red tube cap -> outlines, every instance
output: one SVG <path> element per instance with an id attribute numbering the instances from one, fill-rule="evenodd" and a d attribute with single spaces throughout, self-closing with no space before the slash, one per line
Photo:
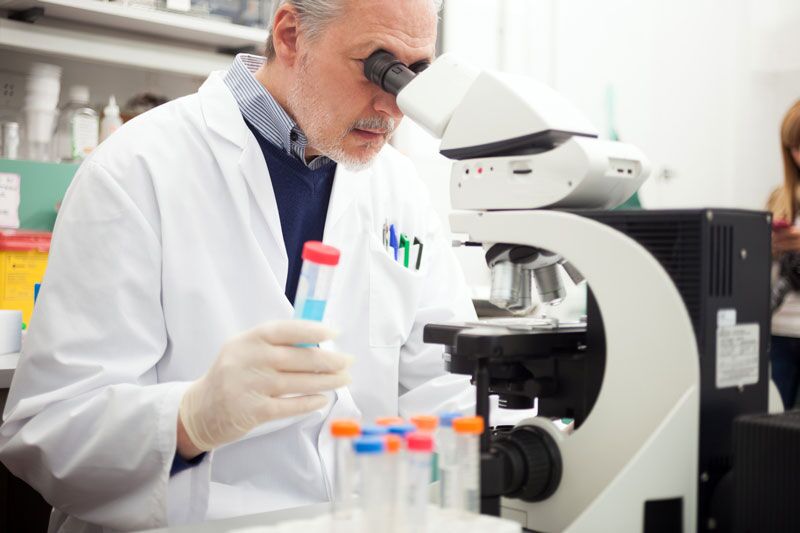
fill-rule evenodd
<path id="1" fill-rule="evenodd" d="M 322 242 L 316 241 L 307 241 L 304 245 L 301 259 L 310 261 L 318 264 L 334 266 L 338 264 L 340 256 L 340 252 L 337 248 L 323 244 Z"/>
<path id="2" fill-rule="evenodd" d="M 410 433 L 406 438 L 407 450 L 415 452 L 433 452 L 433 439 L 430 435 L 422 433 Z"/>

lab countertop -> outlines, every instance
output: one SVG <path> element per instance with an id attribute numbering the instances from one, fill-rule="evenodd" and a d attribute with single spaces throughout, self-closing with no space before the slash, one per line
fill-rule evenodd
<path id="1" fill-rule="evenodd" d="M 20 357 L 20 353 L 13 353 L 7 354 L 0 355 L 0 389 L 5 389 L 9 388 Z"/>
<path id="2" fill-rule="evenodd" d="M 192 525 L 176 526 L 175 527 L 147 530 L 147 533 L 225 533 L 242 528 L 273 525 L 284 521 L 311 518 L 330 511 L 330 502 L 270 512 L 244 516 Z"/>

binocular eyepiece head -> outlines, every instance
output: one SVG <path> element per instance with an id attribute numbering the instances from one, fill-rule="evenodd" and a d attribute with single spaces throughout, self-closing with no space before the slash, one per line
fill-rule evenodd
<path id="1" fill-rule="evenodd" d="M 379 86 L 385 91 L 396 96 L 397 94 L 421 72 L 431 64 L 427 61 L 422 61 L 415 63 L 409 67 L 396 58 L 392 53 L 382 50 L 378 50 L 372 54 L 366 60 L 364 64 L 364 74 L 369 80 Z"/>

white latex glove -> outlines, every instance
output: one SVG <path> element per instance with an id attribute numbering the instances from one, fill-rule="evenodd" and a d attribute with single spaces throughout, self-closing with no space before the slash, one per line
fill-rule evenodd
<path id="1" fill-rule="evenodd" d="M 313 411 L 324 406 L 327 400 L 320 392 L 332 390 L 346 385 L 351 381 L 347 369 L 354 360 L 351 356 L 314 347 L 298 347 L 297 344 L 315 344 L 334 338 L 335 332 L 317 322 L 298 320 L 267 323 L 228 340 L 208 372 L 188 388 L 182 399 L 179 410 L 179 417 L 188 437 L 198 449 L 208 451 L 238 439 L 257 426 L 271 420 L 286 418 Z"/>

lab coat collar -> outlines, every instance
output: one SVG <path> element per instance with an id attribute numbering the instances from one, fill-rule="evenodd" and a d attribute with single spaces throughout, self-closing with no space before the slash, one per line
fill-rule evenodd
<path id="1" fill-rule="evenodd" d="M 249 130 L 246 125 L 233 95 L 224 83 L 224 71 L 218 71 L 212 73 L 202 85 L 199 90 L 202 114 L 205 122 L 209 129 L 218 135 L 242 149 L 246 146 Z"/>
<path id="2" fill-rule="evenodd" d="M 255 137 L 246 125 L 234 96 L 224 84 L 224 72 L 214 72 L 199 89 L 199 96 L 202 116 L 209 133 L 207 139 L 236 202 L 238 213 L 244 218 L 243 222 L 252 227 L 253 221 L 247 189 L 249 189 L 260 213 L 266 222 L 270 238 L 260 243 L 263 255 L 282 291 L 285 286 L 288 268 L 288 260 L 282 234 L 277 204 L 263 153 Z M 291 306 L 287 299 L 284 303 L 290 314 Z"/>
<path id="3" fill-rule="evenodd" d="M 270 180 L 265 178 L 268 174 L 260 147 L 244 122 L 235 99 L 224 83 L 224 72 L 215 72 L 210 75 L 199 91 L 203 116 L 209 129 L 241 150 L 240 161 L 241 170 L 263 213 L 277 246 L 275 251 L 283 261 L 287 261 L 276 201 Z M 342 165 L 337 165 L 325 227 L 325 236 L 329 235 L 336 230 L 337 224 L 347 219 L 344 215 L 360 193 L 366 189 L 373 174 L 373 167 L 357 172 L 348 170 Z"/>

